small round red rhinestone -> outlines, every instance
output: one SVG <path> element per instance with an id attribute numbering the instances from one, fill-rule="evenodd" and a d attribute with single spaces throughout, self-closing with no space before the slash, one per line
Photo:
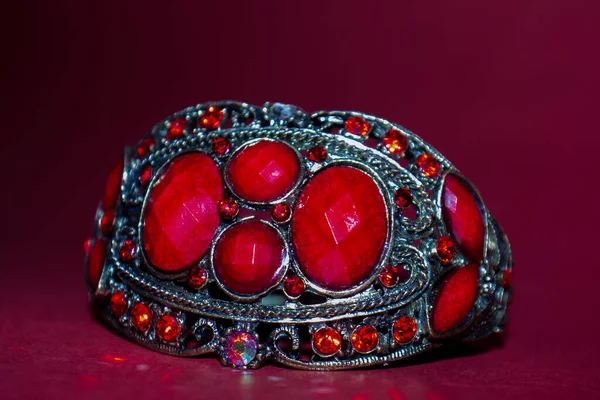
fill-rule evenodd
<path id="1" fill-rule="evenodd" d="M 449 263 L 453 258 L 455 253 L 455 249 L 453 241 L 451 240 L 449 236 L 442 236 L 437 240 L 436 249 L 437 254 L 443 264 Z"/>
<path id="2" fill-rule="evenodd" d="M 394 322 L 392 333 L 395 341 L 400 344 L 405 344 L 411 341 L 415 336 L 417 328 L 416 321 L 412 318 L 407 316 L 403 316 Z"/>
<path id="3" fill-rule="evenodd" d="M 158 336 L 162 339 L 166 341 L 174 341 L 180 335 L 181 331 L 181 326 L 178 320 L 172 315 L 166 314 L 159 318 L 156 324 L 156 331 Z"/>
<path id="4" fill-rule="evenodd" d="M 110 300 L 110 306 L 111 310 L 116 317 L 119 318 L 125 313 L 127 306 L 127 300 L 123 291 L 117 291 L 111 295 Z"/>
<path id="5" fill-rule="evenodd" d="M 502 284 L 504 289 L 507 289 L 511 287 L 512 283 L 512 269 L 506 269 L 503 273 L 503 277 Z"/>
<path id="6" fill-rule="evenodd" d="M 223 219 L 230 220 L 235 218 L 239 212 L 240 207 L 238 203 L 234 199 L 230 198 L 226 198 L 218 201 L 217 206 L 219 214 Z"/>
<path id="7" fill-rule="evenodd" d="M 308 150 L 307 156 L 308 160 L 318 163 L 325 161 L 327 157 L 327 153 L 326 149 L 321 146 L 315 146 Z"/>
<path id="8" fill-rule="evenodd" d="M 225 155 L 231 148 L 232 146 L 230 140 L 224 137 L 220 137 L 215 139 L 214 139 L 212 143 L 212 149 L 213 153 L 219 156 Z"/>
<path id="9" fill-rule="evenodd" d="M 353 347 L 358 351 L 362 353 L 367 353 L 375 350 L 378 344 L 379 338 L 377 330 L 373 326 L 369 325 L 362 325 L 355 328 L 351 336 L 351 342 Z"/>
<path id="10" fill-rule="evenodd" d="M 197 266 L 193 266 L 190 270 L 188 274 L 188 282 L 189 286 L 195 289 L 199 289 L 205 285 L 207 281 L 207 275 L 206 270 Z"/>
<path id="11" fill-rule="evenodd" d="M 133 307 L 131 313 L 131 319 L 132 323 L 136 328 L 142 332 L 145 332 L 148 328 L 150 324 L 152 319 L 152 315 L 150 310 L 148 306 L 144 303 L 138 302 Z"/>
<path id="12" fill-rule="evenodd" d="M 312 343 L 314 349 L 320 354 L 324 356 L 329 356 L 333 355 L 340 350 L 342 343 L 342 339 L 340 334 L 334 329 L 330 327 L 322 327 L 315 332 L 313 336 Z"/>
<path id="13" fill-rule="evenodd" d="M 147 156 L 152 150 L 155 145 L 155 141 L 154 137 L 151 136 L 146 138 L 142 140 L 136 150 L 137 155 L 139 158 L 143 158 Z"/>
<path id="14" fill-rule="evenodd" d="M 223 118 L 223 110 L 217 107 L 211 106 L 205 111 L 201 114 L 199 118 L 198 125 L 203 128 L 210 129 L 217 129 L 220 125 Z"/>
<path id="15" fill-rule="evenodd" d="M 114 224 L 115 216 L 115 212 L 112 210 L 106 210 L 103 215 L 100 222 L 101 231 L 104 236 L 110 236 L 112 232 Z"/>
<path id="16" fill-rule="evenodd" d="M 364 136 L 368 134 L 370 128 L 370 124 L 364 119 L 359 117 L 351 117 L 345 121 L 345 128 L 347 132 L 357 135 Z"/>
<path id="17" fill-rule="evenodd" d="M 389 129 L 383 137 L 382 141 L 385 147 L 390 154 L 397 155 L 402 155 L 406 149 L 408 144 L 407 139 L 405 135 L 399 131 L 394 129 Z"/>
<path id="18" fill-rule="evenodd" d="M 285 279 L 284 284 L 284 288 L 285 292 L 289 297 L 294 298 L 301 296 L 304 291 L 305 287 L 304 281 L 298 276 L 292 275 L 294 276 L 289 276 Z"/>
<path id="19" fill-rule="evenodd" d="M 401 210 L 402 210 L 408 207 L 413 204 L 413 199 L 411 191 L 407 188 L 399 188 L 394 194 L 394 201 L 397 207 Z"/>
<path id="20" fill-rule="evenodd" d="M 426 153 L 421 153 L 417 158 L 415 162 L 421 171 L 422 174 L 426 177 L 433 177 L 437 175 L 440 169 L 440 165 L 439 161 L 435 159 L 433 155 Z"/>
<path id="21" fill-rule="evenodd" d="M 145 165 L 142 169 L 140 173 L 140 181 L 143 186 L 148 186 L 151 180 L 152 176 L 152 167 L 149 165 Z"/>
<path id="22" fill-rule="evenodd" d="M 291 215 L 291 209 L 289 205 L 285 203 L 279 203 L 275 205 L 274 205 L 271 211 L 271 215 L 274 221 L 280 223 L 282 223 L 288 221 Z"/>
<path id="23" fill-rule="evenodd" d="M 391 288 L 397 285 L 400 280 L 398 267 L 393 265 L 385 265 L 382 269 L 379 275 L 379 279 L 382 284 L 386 287 Z"/>
<path id="24" fill-rule="evenodd" d="M 133 260 L 137 252 L 137 248 L 136 244 L 133 240 L 129 239 L 123 242 L 120 247 L 119 252 L 119 256 L 122 262 L 129 262 Z"/>
<path id="25" fill-rule="evenodd" d="M 167 131 L 166 139 L 169 140 L 177 139 L 183 135 L 185 130 L 187 127 L 187 120 L 182 117 L 174 119 L 171 123 Z"/>

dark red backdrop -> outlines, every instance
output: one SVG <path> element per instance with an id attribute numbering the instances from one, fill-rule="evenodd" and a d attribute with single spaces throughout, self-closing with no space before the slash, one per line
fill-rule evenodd
<path id="1" fill-rule="evenodd" d="M 116 398 L 111 395 L 151 398 L 187 394 L 194 398 L 252 399 L 264 398 L 391 399 L 534 399 L 596 398 L 599 387 L 598 301 L 597 189 L 589 186 L 597 181 L 599 60 L 598 1 L 511 0 L 499 2 L 341 1 L 291 2 L 277 1 L 178 2 L 166 9 L 135 1 L 79 1 L 25 2 L 3 16 L 2 162 L 2 220 L 0 301 L 0 390 L 3 398 L 41 397 Z M 216 99 L 237 99 L 258 104 L 268 101 L 292 102 L 306 109 L 358 109 L 399 122 L 441 150 L 479 187 L 489 207 L 503 224 L 514 246 L 516 293 L 506 345 L 481 353 L 442 354 L 394 368 L 333 373 L 307 373 L 272 367 L 242 374 L 223 367 L 214 359 L 178 359 L 149 352 L 108 331 L 89 315 L 82 275 L 82 241 L 90 231 L 94 211 L 110 167 L 124 145 L 133 143 L 158 120 L 188 105 Z"/>

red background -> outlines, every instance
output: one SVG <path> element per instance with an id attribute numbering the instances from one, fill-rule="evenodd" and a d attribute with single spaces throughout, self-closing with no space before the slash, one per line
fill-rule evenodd
<path id="1" fill-rule="evenodd" d="M 597 197 L 598 101 L 600 65 L 598 23 L 600 7 L 596 1 L 506 0 L 501 2 L 469 1 L 352 1 L 172 2 L 168 9 L 155 7 L 147 1 L 55 1 L 25 2 L 2 14 L 2 155 L 0 319 L 0 388 L 3 398 L 50 397 L 109 398 L 164 398 L 185 394 L 193 398 L 253 399 L 281 398 L 366 399 L 548 399 L 597 398 L 599 388 L 598 294 Z M 309 111 L 324 109 L 360 110 L 399 122 L 435 146 L 478 186 L 487 204 L 506 230 L 514 247 L 516 288 L 509 329 L 504 345 L 481 352 L 444 351 L 390 368 L 331 373 L 302 372 L 271 366 L 247 374 L 221 367 L 215 359 L 179 359 L 150 352 L 108 331 L 89 314 L 83 278 L 83 239 L 90 233 L 95 207 L 101 196 L 106 175 L 125 144 L 132 144 L 159 119 L 193 103 L 232 98 L 256 104 L 272 101 L 294 103 Z"/>

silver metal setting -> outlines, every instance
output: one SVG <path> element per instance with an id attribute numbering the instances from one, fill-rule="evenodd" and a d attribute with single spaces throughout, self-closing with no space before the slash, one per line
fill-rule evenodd
<path id="1" fill-rule="evenodd" d="M 101 204 L 96 213 L 93 240 L 107 240 L 106 257 L 98 286 L 91 285 L 88 269 L 89 253 L 85 261 L 90 297 L 99 315 L 112 327 L 130 339 L 153 350 L 176 356 L 216 354 L 223 364 L 239 368 L 257 368 L 268 362 L 309 370 L 333 370 L 357 368 L 393 362 L 434 348 L 451 339 L 474 340 L 502 330 L 512 289 L 503 282 L 512 271 L 512 252 L 505 234 L 486 208 L 477 189 L 437 151 L 413 133 L 384 119 L 356 112 L 320 111 L 308 115 L 298 107 L 270 102 L 261 107 L 238 102 L 225 101 L 196 105 L 176 113 L 157 124 L 143 139 L 151 138 L 155 145 L 141 157 L 131 148 L 126 149 L 120 194 L 111 236 L 103 238 L 101 221 L 104 211 Z M 297 198 L 308 181 L 322 170 L 340 164 L 359 169 L 374 180 L 385 203 L 388 230 L 386 242 L 369 278 L 346 290 L 335 291 L 320 287 L 305 277 L 293 252 L 291 219 L 279 223 L 258 215 L 221 221 L 209 250 L 195 265 L 206 270 L 207 282 L 199 288 L 191 288 L 187 282 L 188 270 L 165 274 L 149 262 L 142 244 L 143 214 L 151 192 L 165 168 L 176 157 L 187 152 L 199 152 L 210 156 L 222 173 L 226 196 L 234 198 L 243 209 L 258 213 L 269 211 L 274 204 L 284 202 L 293 208 Z M 470 189 L 480 208 L 485 226 L 483 259 L 480 264 L 478 295 L 470 314 L 458 327 L 443 334 L 436 333 L 431 326 L 432 308 L 438 285 L 448 273 L 468 262 L 458 247 L 452 262 L 443 265 L 436 253 L 436 239 L 450 234 L 442 218 L 442 187 L 446 176 L 450 173 L 462 179 Z M 285 253 L 274 284 L 262 293 L 242 296 L 229 290 L 216 276 L 213 260 L 218 239 L 230 227 L 254 218 L 275 229 L 282 241 Z M 292 148 L 300 161 L 300 175 L 291 190 L 274 201 L 250 202 L 235 193 L 227 175 L 227 166 L 233 155 L 259 140 L 281 141 Z M 251 334 L 258 345 L 252 360 L 242 365 L 233 366 L 224 353 L 228 335 L 241 330 Z M 334 355 L 322 355 L 312 342 L 312 334 L 324 326 L 332 327 L 342 336 L 342 344 Z M 351 333 L 361 325 L 372 325 L 378 332 L 379 341 L 376 348 L 362 353 L 352 346 Z M 379 282 L 380 271 L 388 264 L 405 265 L 410 274 L 408 280 L 388 289 Z M 413 339 L 406 343 L 395 343 L 393 323 L 402 316 L 414 318 L 417 328 Z M 173 341 L 162 340 L 155 324 L 165 314 L 174 315 L 182 331 Z M 148 329 L 142 333 L 132 322 L 131 308 L 138 302 L 148 304 L 153 315 Z M 381 140 L 389 129 L 397 130 L 407 137 L 408 147 L 399 154 L 391 154 Z M 412 195 L 416 218 L 406 216 L 394 205 L 394 192 L 400 188 L 408 188 Z M 224 110 L 219 128 L 206 130 L 197 123 L 198 117 L 211 106 Z M 440 164 L 439 174 L 425 177 L 414 162 L 420 153 L 430 153 Z M 349 117 L 360 117 L 369 123 L 369 134 L 361 137 L 346 131 L 344 124 Z M 171 120 L 184 117 L 188 123 L 184 136 L 170 140 L 165 139 Z M 305 286 L 304 295 L 292 296 L 285 293 L 285 277 L 300 276 Z M 125 312 L 118 316 L 110 307 L 110 297 L 117 292 L 124 292 L 127 303 Z M 315 146 L 322 146 L 327 152 L 327 159 L 321 163 L 309 161 L 303 154 Z M 132 260 L 121 260 L 119 250 L 125 240 L 133 240 L 138 246 Z M 231 141 L 231 150 L 222 156 L 212 153 L 212 141 L 218 137 Z M 152 168 L 152 178 L 146 188 L 140 179 L 143 168 Z"/>

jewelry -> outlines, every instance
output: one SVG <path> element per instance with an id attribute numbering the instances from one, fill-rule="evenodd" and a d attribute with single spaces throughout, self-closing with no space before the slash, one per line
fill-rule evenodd
<path id="1" fill-rule="evenodd" d="M 321 111 L 309 114 L 294 106 L 275 103 L 260 107 L 228 101 L 192 106 L 158 123 L 134 148 L 129 148 L 110 174 L 105 194 L 97 210 L 94 237 L 87 242 L 86 275 L 92 301 L 99 315 L 113 328 L 137 343 L 157 351 L 177 356 L 218 355 L 223 364 L 238 368 L 257 368 L 269 361 L 300 369 L 335 370 L 385 364 L 420 353 L 456 339 L 474 340 L 502 330 L 511 289 L 512 260 L 510 246 L 500 226 L 485 207 L 477 190 L 446 158 L 410 131 L 383 119 L 357 112 Z"/>

